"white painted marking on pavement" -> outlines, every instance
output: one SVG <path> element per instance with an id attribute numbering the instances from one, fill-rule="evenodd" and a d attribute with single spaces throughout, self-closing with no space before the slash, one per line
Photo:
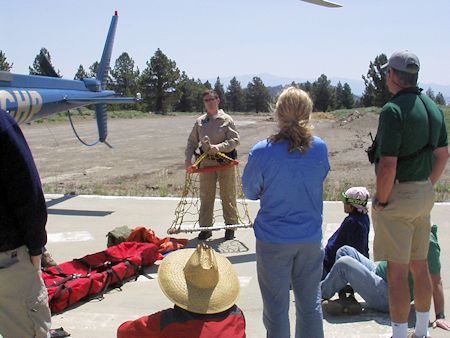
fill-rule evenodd
<path id="1" fill-rule="evenodd" d="M 70 319 L 66 319 L 69 327 L 74 326 L 79 329 L 81 328 L 85 330 L 94 330 L 93 332 L 100 327 L 101 328 L 107 328 L 113 325 L 119 326 L 120 321 L 117 319 L 120 318 L 120 314 L 104 313 L 82 312 L 80 313 L 71 313 Z M 66 329 L 69 331 L 71 329 Z M 61 316 L 62 319 L 62 315 L 58 315 Z"/>
<path id="2" fill-rule="evenodd" d="M 237 277 L 239 278 L 240 287 L 247 287 L 252 279 L 252 276 L 241 276 Z"/>
<path id="3" fill-rule="evenodd" d="M 128 196 L 115 196 L 93 195 L 76 195 L 75 197 L 87 198 L 90 199 L 97 198 L 101 199 L 112 200 L 116 199 L 119 200 L 121 199 L 142 200 L 169 201 L 178 201 L 182 198 L 178 197 L 150 197 Z M 65 195 L 57 194 L 47 194 L 44 196 L 48 199 L 62 197 Z M 342 201 L 324 201 L 324 204 L 342 204 Z M 443 205 L 445 206 L 450 205 L 450 202 L 435 202 L 434 205 Z M 259 200 L 255 201 L 251 200 L 246 200 L 246 202 L 251 204 L 255 203 L 259 203 Z M 368 203 L 371 204 L 371 202 Z"/>
<path id="4" fill-rule="evenodd" d="M 48 242 L 56 243 L 61 242 L 77 242 L 94 240 L 94 237 L 87 231 L 75 231 L 73 232 L 49 233 L 47 234 L 48 240 Z"/>

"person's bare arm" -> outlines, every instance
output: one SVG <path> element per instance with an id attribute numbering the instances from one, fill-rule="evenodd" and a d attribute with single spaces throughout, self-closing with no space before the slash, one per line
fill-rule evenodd
<path id="1" fill-rule="evenodd" d="M 387 156 L 381 156 L 377 171 L 376 184 L 376 197 L 379 201 L 383 203 L 388 202 L 389 197 L 391 193 L 395 178 L 396 175 L 397 157 Z"/>
<path id="2" fill-rule="evenodd" d="M 36 255 L 38 256 L 30 256 L 31 263 L 38 269 L 40 270 L 41 266 L 41 255 Z"/>
<path id="3" fill-rule="evenodd" d="M 447 162 L 450 155 L 449 154 L 448 147 L 446 146 L 444 147 L 436 148 L 433 152 L 434 158 L 434 162 L 432 172 L 430 178 L 431 182 L 433 186 L 436 184 L 444 170 Z"/>
<path id="4" fill-rule="evenodd" d="M 445 315 L 444 302 L 444 295 L 442 281 L 441 276 L 433 274 L 431 276 L 433 287 L 433 298 L 434 308 L 436 315 Z M 450 323 L 444 318 L 437 318 L 433 323 L 433 327 L 439 327 L 445 330 L 450 331 Z"/>

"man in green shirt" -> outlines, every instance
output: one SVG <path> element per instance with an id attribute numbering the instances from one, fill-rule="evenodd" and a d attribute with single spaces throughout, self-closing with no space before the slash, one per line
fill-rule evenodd
<path id="1" fill-rule="evenodd" d="M 377 149 L 375 154 L 376 192 L 372 205 L 372 218 L 375 232 L 374 245 L 374 255 L 375 261 L 387 260 L 388 264 L 389 305 L 394 338 L 406 338 L 410 297 L 408 283 L 408 274 L 411 269 L 414 282 L 414 295 L 416 310 L 416 321 L 415 336 L 422 337 L 428 334 L 429 311 L 431 303 L 432 287 L 427 261 L 428 243 L 430 228 L 430 213 L 434 203 L 434 186 L 444 170 L 449 156 L 447 134 L 443 113 L 432 100 L 421 92 L 417 85 L 418 74 L 420 66 L 418 57 L 409 51 L 401 51 L 393 54 L 382 68 L 386 71 L 387 86 L 394 96 L 381 110 L 377 134 Z"/>

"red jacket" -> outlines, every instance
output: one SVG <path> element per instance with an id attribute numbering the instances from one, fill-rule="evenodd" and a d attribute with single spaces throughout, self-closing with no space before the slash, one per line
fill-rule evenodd
<path id="1" fill-rule="evenodd" d="M 213 314 L 198 314 L 187 311 L 176 306 L 172 309 L 167 309 L 148 316 L 142 317 L 134 321 L 127 321 L 118 327 L 117 338 L 172 338 L 176 337 L 183 338 L 245 338 L 245 318 L 241 310 L 235 305 L 224 312 Z"/>

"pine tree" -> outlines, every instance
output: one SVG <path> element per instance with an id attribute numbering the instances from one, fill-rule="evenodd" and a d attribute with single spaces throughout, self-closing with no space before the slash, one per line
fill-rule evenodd
<path id="1" fill-rule="evenodd" d="M 426 95 L 432 99 L 434 102 L 436 99 L 434 92 L 431 88 L 428 88 L 426 92 Z"/>
<path id="2" fill-rule="evenodd" d="M 116 92 L 126 96 L 133 96 L 136 94 L 138 85 L 139 71 L 134 65 L 134 60 L 127 54 L 129 53 L 124 52 L 119 56 L 115 62 L 115 65 L 111 73 L 113 88 Z"/>
<path id="3" fill-rule="evenodd" d="M 343 102 L 343 87 L 340 81 L 339 81 L 336 86 L 334 92 L 334 105 L 333 109 L 342 109 L 344 106 L 342 100 Z"/>
<path id="4" fill-rule="evenodd" d="M 227 110 L 228 108 L 226 97 L 223 85 L 220 81 L 220 79 L 221 78 L 217 77 L 214 87 L 214 91 L 218 94 L 220 101 L 220 107 Z"/>
<path id="5" fill-rule="evenodd" d="M 311 95 L 315 106 L 314 109 L 316 111 L 326 112 L 330 108 L 333 106 L 333 89 L 331 85 L 331 81 L 327 79 L 327 75 L 323 74 L 312 84 L 312 90 Z"/>
<path id="6" fill-rule="evenodd" d="M 297 86 L 301 89 L 309 94 L 311 94 L 312 90 L 312 83 L 310 81 L 306 81 L 306 82 L 298 84 Z"/>
<path id="7" fill-rule="evenodd" d="M 7 60 L 5 53 L 0 50 L 0 71 L 10 71 L 13 65 L 13 63 L 8 63 Z"/>
<path id="8" fill-rule="evenodd" d="M 212 88 L 211 84 L 208 80 L 203 84 L 207 90 L 211 90 Z"/>
<path id="9" fill-rule="evenodd" d="M 446 101 L 442 93 L 441 92 L 437 92 L 439 93 L 437 94 L 435 100 L 436 104 L 441 105 L 446 105 Z"/>
<path id="10" fill-rule="evenodd" d="M 74 77 L 74 80 L 81 80 L 88 77 L 88 75 L 84 68 L 82 64 L 80 64 L 78 69 Z"/>
<path id="11" fill-rule="evenodd" d="M 372 106 L 372 105 L 380 107 L 384 105 L 392 96 L 387 86 L 386 81 L 386 77 L 385 73 L 381 70 L 381 66 L 387 63 L 387 58 L 385 54 L 379 54 L 372 63 L 370 61 L 369 69 L 367 73 L 367 77 L 362 76 L 366 87 L 361 100 L 365 106 Z"/>
<path id="12" fill-rule="evenodd" d="M 261 78 L 257 77 L 253 77 L 253 81 L 248 84 L 246 92 L 246 97 L 247 111 L 255 111 L 256 113 L 263 112 L 268 112 L 270 109 L 271 97 L 268 91 Z"/>
<path id="13" fill-rule="evenodd" d="M 201 81 L 196 81 L 192 78 L 191 80 L 183 70 L 181 75 L 180 80 L 178 84 L 177 89 L 180 95 L 180 99 L 175 106 L 175 111 L 190 112 L 201 112 L 203 109 L 203 102 L 202 95 L 205 88 Z"/>
<path id="14" fill-rule="evenodd" d="M 351 90 L 351 88 L 349 84 L 348 83 L 344 83 L 342 97 L 341 102 L 344 108 L 349 109 L 354 107 L 355 103 L 354 96 Z"/>
<path id="15" fill-rule="evenodd" d="M 29 67 L 29 73 L 30 75 L 34 75 L 53 76 L 53 75 L 60 76 L 58 71 L 55 70 L 56 74 L 51 74 L 54 69 L 54 68 L 51 62 L 51 57 L 49 51 L 45 48 L 43 47 L 37 55 L 34 60 L 33 65 Z M 51 69 L 46 68 L 41 61 L 44 58 L 46 58 Z"/>
<path id="16" fill-rule="evenodd" d="M 230 81 L 230 83 L 228 87 L 227 88 L 226 96 L 228 104 L 228 108 L 230 111 L 237 112 L 244 111 L 245 107 L 244 94 L 243 90 L 242 90 L 240 82 L 235 78 L 237 77 L 233 77 Z"/>
<path id="17" fill-rule="evenodd" d="M 154 55 L 147 63 L 147 68 L 142 73 L 140 84 L 141 90 L 144 95 L 144 102 L 148 110 L 153 110 L 157 113 L 166 113 L 179 98 L 179 93 L 176 92 L 176 88 L 180 77 L 180 72 L 176 65 L 175 61 L 170 60 L 159 48 Z"/>
<path id="18" fill-rule="evenodd" d="M 100 62 L 96 61 L 89 67 L 89 72 L 88 76 L 94 78 L 96 78 L 98 71 L 99 67 L 99 63 Z"/>

